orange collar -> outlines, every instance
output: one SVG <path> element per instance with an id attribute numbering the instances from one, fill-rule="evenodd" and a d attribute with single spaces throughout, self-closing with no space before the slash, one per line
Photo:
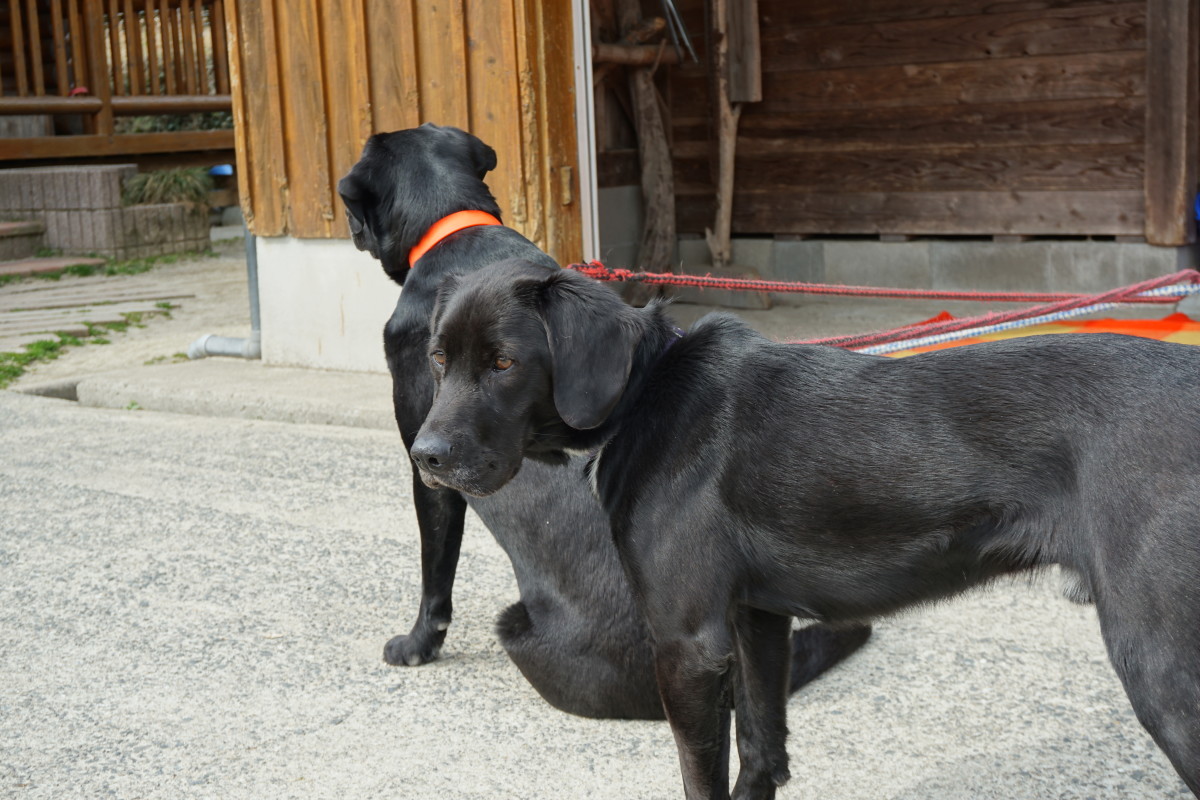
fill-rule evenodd
<path id="1" fill-rule="evenodd" d="M 431 226 L 423 237 L 409 252 L 409 259 L 410 268 L 414 267 L 419 259 L 444 239 L 452 234 L 469 227 L 488 225 L 499 225 L 503 224 L 496 217 L 486 212 L 478 210 L 466 210 L 453 213 L 439 220 Z"/>

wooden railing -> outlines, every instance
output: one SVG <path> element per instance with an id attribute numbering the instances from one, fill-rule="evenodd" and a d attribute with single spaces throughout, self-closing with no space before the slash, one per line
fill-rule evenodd
<path id="1" fill-rule="evenodd" d="M 227 150 L 233 147 L 233 130 L 179 130 L 151 133 L 125 132 L 117 117 L 230 112 L 231 102 L 223 0 L 0 0 L 0 115 L 52 116 L 55 134 L 0 139 L 0 161 L 166 153 L 202 150 Z"/>

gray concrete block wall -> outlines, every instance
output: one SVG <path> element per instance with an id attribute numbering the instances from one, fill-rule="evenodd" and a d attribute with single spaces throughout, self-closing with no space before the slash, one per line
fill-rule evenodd
<path id="1" fill-rule="evenodd" d="M 137 173 L 136 165 L 101 165 L 27 168 L 0 170 L 0 215 L 41 221 L 46 229 L 45 246 L 70 254 L 97 254 L 122 259 L 135 258 L 209 248 L 208 209 L 195 209 L 183 204 L 169 204 L 125 207 L 122 203 L 123 181 Z"/>
<path id="2" fill-rule="evenodd" d="M 1017 242 L 924 239 L 902 242 L 782 237 L 736 237 L 732 242 L 733 267 L 747 267 L 758 271 L 765 278 L 776 280 L 940 290 L 1060 292 L 1096 293 L 1200 265 L 1200 247 L 1158 247 L 1141 243 L 1082 240 L 1036 240 Z M 681 238 L 679 245 L 680 271 L 700 273 L 711 266 L 710 254 L 703 239 Z M 773 302 L 788 304 L 804 303 L 805 294 L 772 294 Z"/>

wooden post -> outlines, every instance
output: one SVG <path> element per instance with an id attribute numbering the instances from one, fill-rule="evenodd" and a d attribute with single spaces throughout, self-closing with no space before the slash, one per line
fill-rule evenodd
<path id="1" fill-rule="evenodd" d="M 1198 106 L 1200 31 L 1200 0 L 1147 0 L 1147 80 L 1145 173 L 1146 241 L 1156 245 L 1177 246 L 1195 242 L 1197 237 L 1194 204 L 1197 193 L 1200 125 Z"/>
<path id="2" fill-rule="evenodd" d="M 657 90 L 653 84 L 653 66 L 629 67 L 629 78 L 641 169 L 641 183 L 643 202 L 643 226 L 638 255 L 638 268 L 654 272 L 670 272 L 676 245 L 675 195 L 672 160 Z M 639 0 L 618 0 L 617 7 L 619 26 L 623 36 L 636 36 L 636 31 L 644 30 Z M 636 296 L 629 299 L 636 304 L 645 302 L 649 297 Z"/>
<path id="3" fill-rule="evenodd" d="M 712 258 L 714 268 L 726 268 L 731 262 L 731 232 L 737 131 L 742 105 L 734 101 L 730 78 L 730 15 L 732 6 L 738 0 L 712 0 L 709 63 L 710 67 L 717 149 L 717 191 L 714 227 L 705 231 L 705 236 Z"/>
<path id="4" fill-rule="evenodd" d="M 95 133 L 105 135 L 112 135 L 114 131 L 114 121 L 111 103 L 112 91 L 110 84 L 111 77 L 106 50 L 104 35 L 104 11 L 100 0 L 84 0 L 84 27 L 87 42 L 86 57 L 90 71 L 88 87 L 92 96 L 100 99 L 103 105 L 95 117 Z"/>

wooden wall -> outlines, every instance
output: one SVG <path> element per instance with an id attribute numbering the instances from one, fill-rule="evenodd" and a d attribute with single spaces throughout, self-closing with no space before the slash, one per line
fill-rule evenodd
<path id="1" fill-rule="evenodd" d="M 313 238 L 349 238 L 336 184 L 357 159 L 370 133 L 412 127 L 427 121 L 458 126 L 479 136 L 496 149 L 500 166 L 487 177 L 506 221 L 563 261 L 580 259 L 582 252 L 573 92 L 572 19 L 568 0 L 225 0 L 230 46 L 241 199 L 251 229 L 256 235 Z"/>
<path id="2" fill-rule="evenodd" d="M 1145 237 L 1159 245 L 1196 241 L 1189 205 L 1197 187 L 1197 50 L 1200 46 L 1196 0 L 1032 0 L 1025 2 L 978 0 L 760 0 L 764 101 L 744 106 L 739 136 L 733 228 L 735 233 L 784 234 L 1102 235 Z M 713 149 L 709 127 L 708 81 L 701 67 L 675 67 L 671 95 L 680 231 L 699 232 L 712 223 Z M 690 30 L 703 31 L 702 0 L 684 0 Z"/>

